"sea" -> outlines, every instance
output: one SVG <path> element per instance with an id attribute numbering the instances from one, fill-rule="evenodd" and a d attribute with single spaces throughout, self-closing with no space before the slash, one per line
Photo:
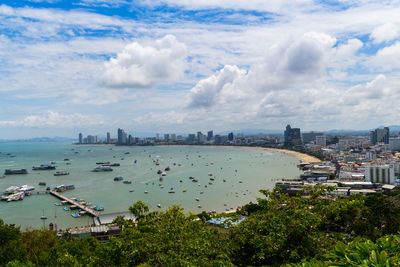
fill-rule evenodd
<path id="1" fill-rule="evenodd" d="M 263 196 L 258 190 L 263 189 L 272 189 L 276 181 L 281 179 L 298 177 L 301 172 L 296 166 L 300 161 L 296 156 L 274 151 L 240 147 L 184 146 L 125 146 L 103 145 L 76 145 L 69 142 L 10 142 L 0 144 L 0 176 L 7 169 L 28 169 L 28 175 L 8 175 L 0 180 L 0 193 L 11 186 L 29 185 L 35 187 L 33 194 L 19 201 L 0 201 L 0 217 L 5 223 L 19 225 L 22 229 L 47 227 L 51 223 L 56 223 L 59 229 L 91 225 L 93 220 L 90 216 L 72 217 L 70 211 L 65 211 L 63 206 L 55 206 L 61 201 L 49 194 L 38 194 L 38 191 L 46 191 L 46 187 L 74 184 L 76 189 L 63 192 L 66 196 L 84 199 L 89 205 L 104 206 L 102 213 L 125 212 L 135 201 L 142 200 L 152 210 L 164 210 L 174 205 L 180 205 L 187 212 L 199 213 L 203 211 L 211 211 L 222 212 L 236 209 Z M 98 162 L 120 163 L 120 167 L 114 167 L 112 172 L 92 172 Z M 56 170 L 33 171 L 32 166 L 52 163 L 56 166 Z M 114 181 L 115 176 L 120 176 L 133 183 L 129 184 Z M 68 171 L 70 175 L 54 176 L 55 171 Z M 158 170 L 166 171 L 166 176 L 157 175 Z M 39 182 L 46 182 L 48 186 L 39 186 Z M 169 172 L 164 170 L 170 166 Z M 44 215 L 46 220 L 40 219 Z M 154 164 L 158 161 L 159 165 Z"/>

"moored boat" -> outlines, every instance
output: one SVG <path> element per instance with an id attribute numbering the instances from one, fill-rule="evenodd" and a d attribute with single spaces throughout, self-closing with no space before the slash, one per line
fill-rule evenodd
<path id="1" fill-rule="evenodd" d="M 66 171 L 56 171 L 58 172 L 54 173 L 54 176 L 56 176 L 69 175 L 70 173 Z"/>

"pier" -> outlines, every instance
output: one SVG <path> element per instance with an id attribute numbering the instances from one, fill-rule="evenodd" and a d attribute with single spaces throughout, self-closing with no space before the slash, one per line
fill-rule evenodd
<path id="1" fill-rule="evenodd" d="M 68 202 L 72 205 L 75 205 L 81 209 L 85 211 L 90 215 L 93 217 L 98 217 L 99 215 L 99 213 L 90 208 L 87 207 L 74 200 L 67 197 L 53 190 L 50 190 L 49 193 L 56 197 L 60 199 Z"/>

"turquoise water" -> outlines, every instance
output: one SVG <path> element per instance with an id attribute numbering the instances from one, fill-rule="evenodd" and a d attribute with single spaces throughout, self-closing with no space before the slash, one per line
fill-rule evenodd
<path id="1" fill-rule="evenodd" d="M 272 189 L 276 179 L 295 177 L 301 173 L 296 166 L 300 160 L 292 155 L 258 149 L 231 147 L 196 147 L 192 146 L 182 147 L 129 147 L 76 145 L 60 142 L 36 143 L 0 143 L 0 174 L 7 168 L 14 169 L 28 168 L 28 175 L 9 175 L 0 181 L 0 192 L 12 185 L 32 185 L 38 190 L 45 190 L 37 184 L 42 180 L 52 187 L 63 184 L 74 184 L 77 189 L 64 192 L 65 196 L 82 198 L 93 204 L 104 206 L 104 213 L 126 211 L 136 200 L 142 200 L 153 210 L 158 210 L 157 204 L 161 204 L 161 210 L 178 203 L 187 211 L 197 212 L 214 210 L 221 212 L 227 209 L 235 209 L 261 196 L 258 189 Z M 54 221 L 55 214 L 59 228 L 92 224 L 92 219 L 88 216 L 73 218 L 64 209 L 53 204 L 59 200 L 48 194 L 35 194 L 20 201 L 8 202 L 0 201 L 0 218 L 6 222 L 20 225 L 24 228 L 29 227 L 37 228 Z M 55 171 L 32 171 L 31 167 L 56 161 L 57 171 L 68 171 L 71 175 L 63 176 L 53 176 Z M 113 167 L 113 172 L 90 172 L 99 161 L 120 162 L 121 167 Z M 169 165 L 171 169 L 161 182 L 156 170 L 164 170 Z M 112 181 L 115 176 L 123 176 L 125 180 L 130 180 L 133 184 Z M 43 210 L 48 219 L 44 222 L 40 220 Z M 215 181 L 210 181 L 209 172 L 213 175 Z M 194 177 L 199 181 L 194 183 L 189 177 Z M 154 162 L 157 158 L 161 165 L 156 166 Z M 174 194 L 167 193 L 172 187 L 175 192 Z M 5 154 L 10 152 L 15 158 Z M 64 161 L 67 157 L 71 161 Z M 160 187 L 160 183 L 165 187 Z"/>

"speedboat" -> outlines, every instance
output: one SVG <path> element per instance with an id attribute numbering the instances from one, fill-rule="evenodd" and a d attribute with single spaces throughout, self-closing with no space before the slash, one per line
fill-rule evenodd
<path id="1" fill-rule="evenodd" d="M 159 204 L 156 205 L 158 206 L 156 207 L 161 208 L 161 205 Z"/>

